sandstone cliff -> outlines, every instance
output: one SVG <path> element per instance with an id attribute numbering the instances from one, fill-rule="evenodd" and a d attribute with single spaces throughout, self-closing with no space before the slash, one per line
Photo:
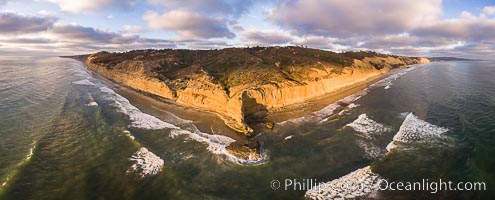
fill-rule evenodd
<path id="1" fill-rule="evenodd" d="M 327 94 L 385 73 L 394 68 L 407 65 L 429 62 L 428 59 L 386 55 L 369 52 L 348 52 L 339 54 L 333 52 L 296 47 L 258 47 L 256 48 L 234 48 L 218 50 L 146 50 L 117 53 L 101 52 L 88 56 L 85 62 L 90 69 L 114 81 L 138 90 L 169 99 L 180 105 L 196 108 L 213 112 L 217 114 L 224 120 L 226 125 L 237 131 L 249 135 L 253 133 L 248 124 L 261 121 L 268 112 Z"/>

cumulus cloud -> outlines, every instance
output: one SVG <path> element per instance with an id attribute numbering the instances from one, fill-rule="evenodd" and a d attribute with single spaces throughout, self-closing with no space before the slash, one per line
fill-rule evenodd
<path id="1" fill-rule="evenodd" d="M 241 32 L 241 37 L 242 35 L 244 41 L 249 45 L 260 45 L 264 46 L 273 45 L 285 44 L 291 42 L 292 38 L 290 34 L 284 32 L 272 30 L 247 30 L 249 31 L 245 31 Z"/>
<path id="2" fill-rule="evenodd" d="M 467 57 L 475 57 L 479 54 L 461 53 L 457 51 L 466 50 L 483 54 L 492 54 L 495 44 L 495 6 L 485 6 L 477 16 L 465 11 L 461 13 L 456 17 L 449 19 L 440 18 L 442 11 L 441 0 L 426 0 L 410 1 L 406 0 L 388 1 L 384 0 L 372 1 L 346 0 L 348 1 L 330 0 L 287 0 L 270 10 L 267 17 L 273 22 L 292 33 L 301 37 L 293 41 L 294 44 L 326 49 L 373 50 L 389 53 L 418 56 L 437 55 L 467 55 Z"/>
<path id="3" fill-rule="evenodd" d="M 435 19 L 442 13 L 441 4 L 441 0 L 418 0 L 414 1 L 406 0 L 397 0 L 393 1 L 385 0 L 368 1 L 354 0 L 296 0 L 292 1 L 286 1 L 270 11 L 268 18 L 281 26 L 289 29 L 300 35 L 311 34 L 329 36 L 348 36 L 364 34 L 369 35 L 374 35 L 399 33 Z"/>
<path id="4" fill-rule="evenodd" d="M 84 42 L 107 43 L 126 43 L 133 42 L 140 37 L 136 35 L 121 35 L 114 32 L 101 30 L 90 27 L 86 27 L 78 25 L 57 25 L 48 31 L 52 34 L 65 39 L 69 39 L 73 41 Z"/>
<path id="5" fill-rule="evenodd" d="M 182 39 L 207 38 L 212 38 L 225 37 L 230 38 L 234 37 L 234 35 L 227 26 L 225 19 L 213 17 L 204 16 L 190 11 L 184 10 L 173 10 L 160 15 L 155 12 L 148 12 L 143 15 L 143 20 L 147 22 L 149 27 L 156 29 L 168 30 L 177 32 L 181 35 Z"/>
<path id="6" fill-rule="evenodd" d="M 133 49 L 150 48 L 171 48 L 176 46 L 175 42 L 169 40 L 159 39 L 142 38 L 138 35 L 130 34 L 122 34 L 110 31 L 108 31 L 77 25 L 56 25 L 47 32 L 61 43 L 61 47 L 66 48 L 70 47 L 80 49 L 87 51 L 101 50 L 118 51 Z"/>
<path id="7" fill-rule="evenodd" d="M 149 3 L 165 10 L 162 14 L 155 11 L 149 11 L 143 15 L 143 20 L 145 20 L 150 28 L 172 31 L 174 31 L 180 34 L 179 40 L 201 39 L 218 38 L 222 37 L 229 38 L 236 37 L 229 27 L 232 24 L 236 24 L 236 20 L 250 8 L 255 1 L 235 0 L 148 0 Z"/>
<path id="8" fill-rule="evenodd" d="M 53 17 L 45 17 L 31 16 L 15 13 L 9 12 L 0 13 L 0 34 L 22 34 L 39 32 L 44 31 L 48 29 L 53 26 L 53 24 L 57 19 Z"/>
<path id="9" fill-rule="evenodd" d="M 441 20 L 434 21 L 417 28 L 411 32 L 413 34 L 420 37 L 439 38 L 446 38 L 465 41 L 469 41 L 486 42 L 495 41 L 495 21 L 495 17 L 490 18 L 482 14 L 475 16 L 467 12 L 463 12 L 458 18 Z"/>
<path id="10" fill-rule="evenodd" d="M 76 54 L 85 52 L 89 53 L 102 50 L 117 51 L 144 48 L 171 48 L 176 47 L 176 43 L 171 40 L 143 38 L 138 35 L 132 34 L 126 34 L 73 24 L 62 24 L 56 23 L 57 19 L 49 16 L 30 16 L 17 13 L 5 12 L 0 14 L 0 46 L 3 50 L 45 54 L 60 53 L 68 54 L 72 53 Z"/>

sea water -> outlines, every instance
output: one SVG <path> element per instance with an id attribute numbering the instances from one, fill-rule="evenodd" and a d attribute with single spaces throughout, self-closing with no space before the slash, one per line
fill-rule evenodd
<path id="1" fill-rule="evenodd" d="M 397 71 L 383 79 L 334 103 L 322 106 L 309 114 L 291 116 L 288 120 L 277 121 L 273 130 L 263 129 L 253 138 L 262 144 L 264 155 L 260 160 L 243 160 L 232 155 L 224 148 L 234 142 L 241 142 L 248 139 L 225 128 L 221 120 L 214 115 L 159 101 L 122 87 L 116 87 L 85 69 L 81 62 L 69 59 L 33 57 L 23 57 L 18 59 L 0 60 L 0 169 L 0 199 L 276 199 L 300 199 L 317 197 L 328 198 L 341 196 L 383 199 L 403 199 L 411 196 L 440 199 L 494 199 L 495 172 L 493 173 L 495 145 L 495 62 L 485 61 L 431 63 Z M 331 185 L 345 183 L 374 183 L 380 180 L 420 180 L 426 178 L 430 180 L 473 181 L 486 182 L 488 191 L 445 191 L 434 194 L 418 191 L 379 191 L 373 187 L 369 190 L 338 191 L 285 188 L 272 188 L 271 183 L 275 180 L 313 180 Z"/>

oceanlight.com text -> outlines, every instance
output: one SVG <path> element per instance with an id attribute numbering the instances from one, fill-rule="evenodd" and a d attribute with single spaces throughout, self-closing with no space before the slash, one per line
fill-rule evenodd
<path id="1" fill-rule="evenodd" d="M 482 182 L 459 182 L 447 181 L 440 179 L 436 180 L 424 179 L 420 181 L 411 182 L 407 181 L 390 181 L 383 179 L 372 185 L 368 185 L 363 183 L 343 183 L 339 185 L 335 185 L 323 182 L 319 182 L 315 179 L 286 179 L 282 180 L 272 180 L 270 183 L 270 187 L 274 190 L 280 190 L 287 191 L 291 190 L 296 191 L 305 191 L 313 189 L 322 190 L 336 190 L 340 191 L 344 190 L 349 191 L 363 190 L 368 191 L 378 190 L 385 191 L 427 191 L 433 194 L 437 193 L 440 191 L 486 191 L 486 183 Z"/>

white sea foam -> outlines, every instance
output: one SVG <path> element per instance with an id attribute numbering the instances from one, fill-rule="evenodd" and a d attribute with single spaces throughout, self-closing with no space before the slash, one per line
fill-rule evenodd
<path id="1" fill-rule="evenodd" d="M 239 164 L 256 164 L 268 161 L 268 157 L 265 153 L 258 159 L 245 159 L 239 158 L 226 150 L 227 146 L 236 141 L 229 137 L 221 135 L 214 135 L 201 132 L 197 129 L 193 131 L 181 129 L 181 128 L 169 123 L 163 121 L 151 115 L 142 112 L 137 108 L 131 104 L 128 100 L 107 87 L 101 87 L 100 90 L 111 95 L 114 102 L 122 112 L 128 115 L 131 121 L 133 127 L 147 129 L 162 129 L 166 128 L 171 129 L 170 136 L 174 138 L 180 135 L 186 135 L 191 139 L 208 145 L 207 149 L 214 154 L 220 154 L 225 156 L 229 160 Z"/>
<path id="2" fill-rule="evenodd" d="M 355 108 L 359 106 L 359 104 L 352 103 L 347 106 L 350 110 L 351 109 Z"/>
<path id="3" fill-rule="evenodd" d="M 26 162 L 30 160 L 32 158 L 34 151 L 36 147 L 36 146 L 37 145 L 33 144 L 30 149 L 28 154 L 26 155 L 25 160 Z"/>
<path id="4" fill-rule="evenodd" d="M 75 84 L 80 85 L 95 86 L 95 84 L 87 79 L 82 80 L 73 82 L 71 83 Z"/>
<path id="5" fill-rule="evenodd" d="M 357 140 L 356 142 L 358 146 L 360 146 L 365 152 L 365 157 L 369 159 L 375 159 L 381 156 L 383 151 L 382 150 L 379 146 L 373 144 L 366 141 L 361 140 Z"/>
<path id="6" fill-rule="evenodd" d="M 132 140 L 135 140 L 135 137 L 129 132 L 131 131 L 125 130 L 122 132 L 125 133 L 125 136 Z"/>
<path id="7" fill-rule="evenodd" d="M 350 123 L 345 126 L 347 126 L 353 128 L 354 130 L 363 134 L 362 136 L 371 139 L 373 134 L 378 134 L 389 131 L 392 129 L 371 119 L 365 114 L 360 114 L 357 119 Z"/>
<path id="8" fill-rule="evenodd" d="M 315 115 L 318 117 L 323 118 L 333 114 L 336 109 L 340 108 L 340 105 L 333 103 L 328 105 L 322 109 L 313 113 Z"/>
<path id="9" fill-rule="evenodd" d="M 87 77 L 90 76 L 88 72 L 88 71 L 85 70 L 85 68 L 81 62 L 75 62 L 70 64 L 71 68 L 71 69 L 74 73 L 78 75 Z"/>
<path id="10" fill-rule="evenodd" d="M 400 113 L 400 117 L 402 118 L 406 118 L 410 113 L 411 112 L 402 112 L 404 113 Z"/>
<path id="11" fill-rule="evenodd" d="M 4 182 L 3 182 L 1 186 L 3 187 L 6 186 L 10 179 L 11 178 L 7 177 Z"/>
<path id="12" fill-rule="evenodd" d="M 161 110 L 166 113 L 167 113 L 167 120 L 169 120 L 174 124 L 185 124 L 194 123 L 192 122 L 194 121 L 190 120 L 183 119 L 172 113 L 164 110 Z"/>
<path id="13" fill-rule="evenodd" d="M 406 69 L 391 75 L 369 86 L 372 88 L 379 87 L 384 87 L 384 89 L 390 89 L 392 85 L 392 81 L 394 81 L 406 74 L 410 71 L 416 68 L 416 66 L 413 66 Z"/>
<path id="14" fill-rule="evenodd" d="M 178 129 L 179 127 L 169 123 L 163 121 L 151 115 L 144 113 L 130 103 L 127 99 L 116 93 L 112 90 L 106 87 L 100 87 L 100 90 L 110 95 L 112 95 L 112 99 L 117 106 L 119 107 L 120 111 L 128 115 L 130 119 L 132 127 L 146 129 L 152 129 L 150 130 L 156 129 L 173 128 Z"/>
<path id="15" fill-rule="evenodd" d="M 290 122 L 291 123 L 298 123 L 316 121 L 322 122 L 327 121 L 329 116 L 333 114 L 337 110 L 341 108 L 342 108 L 341 104 L 348 104 L 347 109 L 351 109 L 356 107 L 360 105 L 352 103 L 368 93 L 368 89 L 366 87 L 365 89 L 345 97 L 341 99 L 334 103 L 330 104 L 326 106 L 322 109 L 314 112 L 309 115 L 310 116 L 305 116 L 297 118 L 290 119 L 282 122 L 276 123 L 279 125 L 284 125 Z M 344 114 L 342 113 L 346 111 L 340 111 L 339 114 Z"/>
<path id="16" fill-rule="evenodd" d="M 246 159 L 239 158 L 234 155 L 225 149 L 232 143 L 236 141 L 229 137 L 221 135 L 213 135 L 197 131 L 192 132 L 187 130 L 179 129 L 175 129 L 171 131 L 171 137 L 176 137 L 180 135 L 185 135 L 194 140 L 200 142 L 204 143 L 208 145 L 207 149 L 214 154 L 224 155 L 226 159 L 239 164 L 260 164 L 268 161 L 268 155 L 263 152 L 259 158 L 255 158 L 255 155 L 250 155 L 250 158 Z"/>
<path id="17" fill-rule="evenodd" d="M 276 124 L 280 125 L 284 125 L 289 122 L 292 123 L 298 123 L 316 121 L 323 122 L 327 121 L 329 116 L 333 114 L 338 109 L 342 108 L 341 104 L 349 104 L 346 109 L 351 109 L 356 107 L 360 105 L 352 103 L 360 98 L 368 92 L 368 89 L 363 89 L 363 90 L 345 97 L 341 99 L 334 103 L 330 104 L 326 106 L 322 109 L 311 113 L 311 115 L 287 120 Z M 339 114 L 343 114 L 343 110 L 339 112 Z"/>
<path id="18" fill-rule="evenodd" d="M 30 161 L 33 155 L 34 155 L 34 151 L 36 148 L 36 142 L 33 142 L 31 145 L 31 146 L 28 153 L 25 157 L 24 160 L 20 161 L 17 165 L 17 167 L 23 166 L 25 164 L 29 161 Z M 20 169 L 16 168 L 15 171 L 7 176 L 4 181 L 0 186 L 3 187 L 5 187 L 9 182 L 11 178 L 16 176 L 19 171 L 18 170 Z M 1 189 L 0 191 L 1 193 Z"/>
<path id="19" fill-rule="evenodd" d="M 338 115 L 342 115 L 347 112 L 353 109 L 354 108 L 358 107 L 359 105 L 360 104 L 350 103 L 347 107 L 341 110 L 338 114 Z"/>
<path id="20" fill-rule="evenodd" d="M 128 173 L 133 172 L 138 173 L 142 178 L 149 176 L 155 175 L 159 173 L 162 169 L 164 164 L 164 161 L 146 148 L 145 147 L 141 147 L 138 151 L 133 154 L 129 160 L 136 162 L 129 168 Z"/>
<path id="21" fill-rule="evenodd" d="M 398 144 L 403 144 L 420 143 L 430 141 L 442 137 L 442 134 L 448 131 L 448 129 L 434 125 L 420 119 L 412 113 L 409 113 L 400 127 L 398 133 L 393 137 L 393 141 L 387 145 L 387 150 L 389 151 L 397 147 Z"/>
<path id="22" fill-rule="evenodd" d="M 86 106 L 91 107 L 97 107 L 98 106 L 97 102 L 93 101 L 92 101 L 87 104 L 86 105 Z"/>
<path id="23" fill-rule="evenodd" d="M 321 183 L 315 186 L 306 192 L 305 197 L 311 199 L 352 199 L 365 196 L 371 193 L 379 190 L 379 185 L 384 179 L 379 176 L 379 175 L 372 172 L 370 167 L 368 166 L 363 168 L 356 170 L 342 177 L 325 183 Z"/>
<path id="24" fill-rule="evenodd" d="M 297 124 L 305 122 L 314 121 L 313 116 L 302 116 L 304 117 L 300 117 L 291 119 L 277 123 L 278 126 L 282 126 L 287 124 L 290 123 Z"/>
<path id="25" fill-rule="evenodd" d="M 285 136 L 284 140 L 289 140 L 293 138 L 294 136 L 295 135 L 291 135 L 286 137 Z"/>
<path id="26" fill-rule="evenodd" d="M 328 116 L 332 115 L 335 111 L 341 108 L 341 104 L 350 104 L 356 101 L 369 92 L 371 88 L 381 87 L 385 87 L 385 89 L 389 89 L 392 85 L 392 81 L 396 80 L 410 71 L 416 68 L 416 66 L 413 66 L 406 69 L 391 75 L 385 78 L 370 85 L 369 87 L 348 96 L 334 103 L 330 104 L 326 106 L 322 109 L 318 111 L 311 113 L 311 115 L 287 120 L 276 124 L 280 125 L 284 125 L 288 123 L 288 122 L 292 123 L 296 123 L 309 122 L 316 121 L 323 122 L 328 120 Z M 346 112 L 342 110 L 337 114 L 341 115 Z M 348 106 L 347 109 L 351 109 L 355 107 Z"/>

